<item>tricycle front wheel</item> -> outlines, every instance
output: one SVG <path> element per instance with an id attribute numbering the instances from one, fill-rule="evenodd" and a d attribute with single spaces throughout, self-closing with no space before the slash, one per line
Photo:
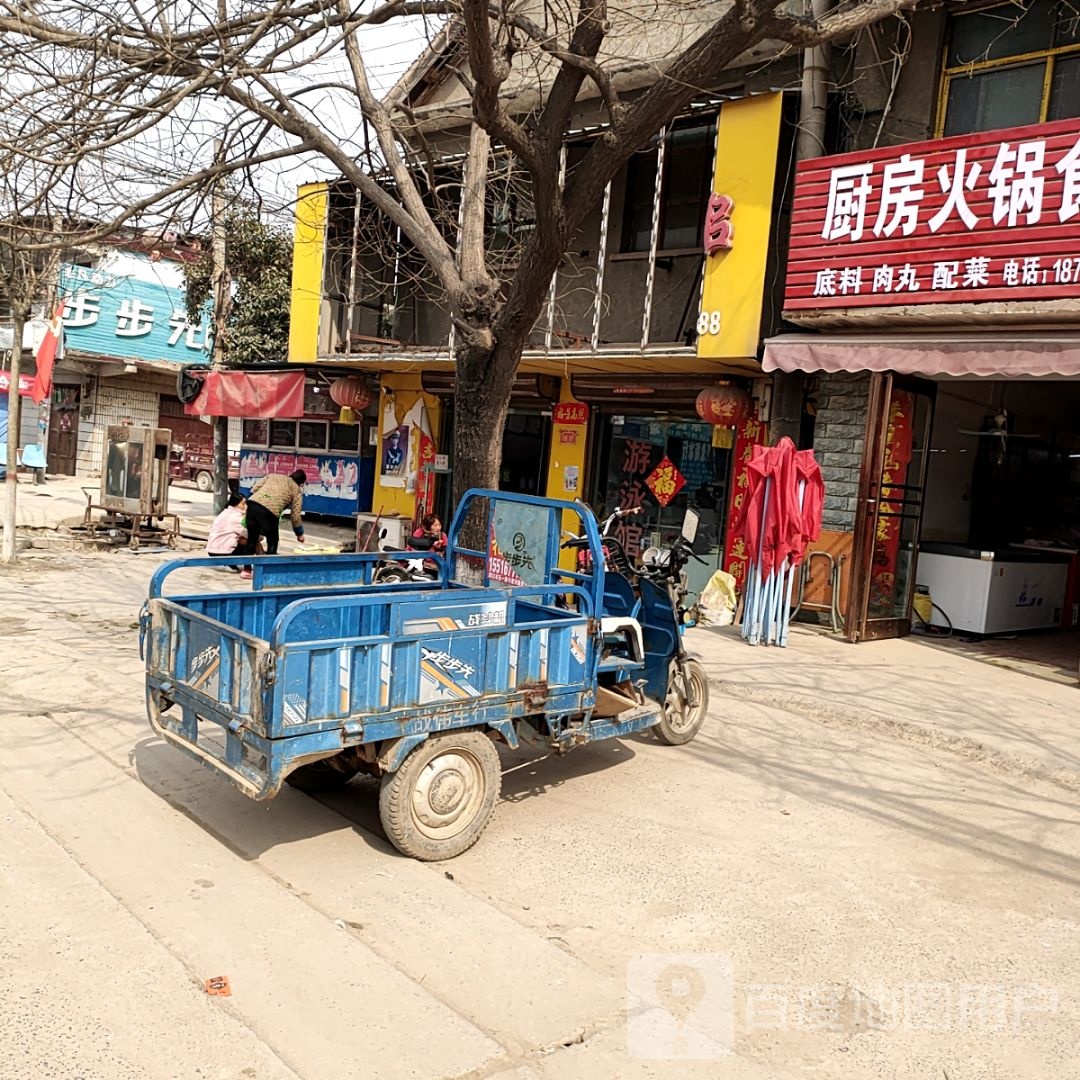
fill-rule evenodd
<path id="1" fill-rule="evenodd" d="M 677 665 L 672 665 L 669 686 L 662 717 L 654 729 L 660 740 L 669 745 L 682 745 L 693 739 L 700 729 L 707 715 L 709 692 L 707 676 L 701 663 L 694 659 L 688 658 L 683 661 L 684 677 L 680 675 Z"/>
<path id="2" fill-rule="evenodd" d="M 436 861 L 455 857 L 476 843 L 492 816 L 501 785 L 501 768 L 498 753 L 490 738 L 478 731 L 469 730 L 434 735 L 412 751 L 396 771 L 383 777 L 379 801 L 381 821 L 388 838 L 401 853 L 424 861 Z"/>

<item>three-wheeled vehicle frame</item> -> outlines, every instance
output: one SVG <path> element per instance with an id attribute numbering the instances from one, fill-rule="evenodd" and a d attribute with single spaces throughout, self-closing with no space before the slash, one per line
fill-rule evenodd
<path id="1" fill-rule="evenodd" d="M 577 745 L 652 728 L 666 743 L 685 743 L 698 732 L 707 709 L 707 683 L 701 666 L 686 655 L 673 590 L 645 575 L 636 581 L 607 569 L 595 517 L 584 504 L 473 489 L 464 496 L 451 525 L 435 581 L 374 584 L 373 575 L 386 553 L 329 556 L 236 558 L 254 565 L 252 588 L 166 596 L 165 582 L 180 570 L 230 561 L 198 558 L 166 563 L 155 572 L 141 622 L 145 651 L 148 718 L 157 733 L 228 778 L 253 799 L 271 799 L 286 780 L 300 788 L 344 784 L 361 770 L 381 777 L 380 816 L 388 838 L 403 853 L 425 860 L 452 858 L 475 843 L 493 813 L 502 774 L 495 742 L 545 745 L 561 753 Z M 591 557 L 589 573 L 560 566 L 563 527 L 577 520 Z"/>

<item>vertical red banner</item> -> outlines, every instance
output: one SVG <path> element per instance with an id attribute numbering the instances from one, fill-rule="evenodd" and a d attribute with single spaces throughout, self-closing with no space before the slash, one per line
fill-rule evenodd
<path id="1" fill-rule="evenodd" d="M 733 450 L 733 465 L 732 488 L 728 502 L 727 523 L 723 566 L 735 579 L 738 590 L 742 591 L 750 563 L 754 553 L 747 551 L 743 538 L 735 538 L 733 524 L 739 516 L 749 488 L 748 465 L 755 445 L 764 445 L 767 440 L 767 425 L 752 415 L 740 424 L 736 432 Z"/>
<path id="2" fill-rule="evenodd" d="M 904 491 L 898 485 L 906 484 L 907 472 L 913 454 L 913 426 L 914 394 L 894 390 L 890 399 L 885 452 L 881 478 L 880 498 L 873 554 L 869 605 L 871 610 L 884 611 L 894 607 L 898 599 L 895 595 L 896 566 L 902 538 L 902 518 Z"/>

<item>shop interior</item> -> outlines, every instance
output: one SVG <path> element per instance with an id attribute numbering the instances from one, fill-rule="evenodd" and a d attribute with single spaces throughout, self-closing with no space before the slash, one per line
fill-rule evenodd
<path id="1" fill-rule="evenodd" d="M 722 561 L 725 517 L 732 448 L 714 445 L 713 426 L 694 419 L 658 414 L 635 416 L 598 410 L 595 458 L 590 477 L 588 501 L 601 520 L 616 508 L 641 507 L 641 513 L 618 524 L 615 532 L 631 560 L 638 557 L 646 547 L 669 545 L 680 532 L 686 508 L 693 508 L 700 517 L 695 552 L 702 561 L 691 562 L 686 569 L 691 593 L 699 594 Z M 649 477 L 665 458 L 675 465 L 679 476 L 679 488 L 664 506 L 649 489 Z"/>
<path id="2" fill-rule="evenodd" d="M 937 380 L 927 465 L 915 585 L 933 604 L 929 633 L 952 646 L 972 650 L 990 659 L 1047 669 L 1075 682 L 1080 654 L 1080 382 L 1063 379 L 989 379 L 972 377 Z M 913 628 L 927 630 L 916 615 Z"/>

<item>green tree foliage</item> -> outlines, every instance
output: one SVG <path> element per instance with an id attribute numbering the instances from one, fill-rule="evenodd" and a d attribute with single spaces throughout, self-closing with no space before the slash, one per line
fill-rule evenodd
<path id="1" fill-rule="evenodd" d="M 292 242 L 287 231 L 264 224 L 252 208 L 241 206 L 230 209 L 226 215 L 226 267 L 231 286 L 231 304 L 225 329 L 224 360 L 227 365 L 237 367 L 280 363 L 286 360 L 288 344 Z M 205 237 L 199 259 L 184 266 L 188 318 L 198 320 L 212 300 L 213 264 L 211 238 Z"/>

